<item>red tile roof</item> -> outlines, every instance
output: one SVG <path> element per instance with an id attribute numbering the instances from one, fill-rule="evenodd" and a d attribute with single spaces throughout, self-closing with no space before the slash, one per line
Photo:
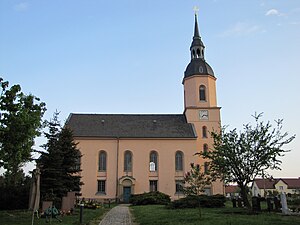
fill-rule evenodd
<path id="1" fill-rule="evenodd" d="M 288 189 L 295 189 L 300 188 L 300 178 L 280 178 L 268 179 L 256 178 L 254 182 L 256 183 L 259 189 L 264 189 L 262 188 L 271 189 L 275 189 L 275 184 L 281 180 L 288 185 Z"/>
<path id="2" fill-rule="evenodd" d="M 225 193 L 235 193 L 239 192 L 239 187 L 236 185 L 228 185 L 230 186 L 225 186 Z"/>

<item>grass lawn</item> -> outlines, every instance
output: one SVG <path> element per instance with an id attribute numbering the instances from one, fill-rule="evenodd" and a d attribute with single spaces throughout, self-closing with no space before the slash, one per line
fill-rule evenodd
<path id="1" fill-rule="evenodd" d="M 145 206 L 132 206 L 131 208 L 134 218 L 134 222 L 141 225 L 161 225 L 165 224 L 180 225 L 184 224 L 189 225 L 195 224 L 208 225 L 300 225 L 300 216 L 283 216 L 278 214 L 265 212 L 255 215 L 248 215 L 246 210 L 237 208 L 231 208 L 227 207 L 223 208 L 201 208 L 202 214 L 201 220 L 199 220 L 199 216 L 198 209 L 167 209 L 163 206 L 159 205 L 149 205 Z"/>
<path id="2" fill-rule="evenodd" d="M 32 213 L 33 212 L 18 210 L 20 211 L 0 211 L 0 225 L 31 225 Z M 109 210 L 109 208 L 101 208 L 99 209 L 84 209 L 83 214 L 83 223 L 85 224 L 94 225 L 98 225 L 100 221 L 100 218 L 102 218 L 103 214 Z M 79 209 L 76 209 L 73 215 L 66 216 L 58 218 L 62 219 L 62 223 L 54 219 L 52 219 L 51 224 L 72 225 L 79 225 Z M 34 221 L 34 225 L 42 225 L 49 224 L 51 223 L 46 223 L 46 219 L 44 218 L 39 218 L 39 219 L 35 217 Z"/>

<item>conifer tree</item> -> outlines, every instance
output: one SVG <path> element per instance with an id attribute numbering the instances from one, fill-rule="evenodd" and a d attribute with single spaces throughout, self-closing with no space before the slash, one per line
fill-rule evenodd
<path id="1" fill-rule="evenodd" d="M 63 160 L 62 154 L 58 145 L 59 134 L 61 129 L 60 121 L 59 123 L 58 118 L 59 113 L 55 112 L 52 119 L 46 122 L 48 128 L 48 132 L 44 132 L 44 134 L 47 139 L 47 143 L 42 146 L 47 152 L 42 152 L 42 154 L 38 161 L 41 173 L 41 182 L 40 186 L 41 190 L 41 200 L 47 200 L 58 201 L 63 195 L 66 191 L 64 188 L 64 185 L 62 175 L 62 171 L 61 167 Z"/>
<path id="2" fill-rule="evenodd" d="M 66 127 L 62 128 L 58 119 L 59 112 L 55 112 L 52 120 L 47 123 L 49 129 L 48 133 L 45 131 L 45 135 L 48 141 L 43 147 L 48 152 L 43 152 L 38 162 L 41 168 L 41 196 L 43 200 L 52 200 L 59 208 L 61 201 L 62 197 L 66 195 L 68 191 L 80 191 L 80 178 L 81 178 L 79 174 L 80 170 L 80 160 L 81 156 L 80 152 L 77 148 L 77 144 L 74 142 L 72 132 L 69 128 Z"/>
<path id="3" fill-rule="evenodd" d="M 64 172 L 64 186 L 67 187 L 68 191 L 80 191 L 80 185 L 81 185 L 79 172 L 81 171 L 80 168 L 80 162 L 81 154 L 78 148 L 77 147 L 77 143 L 74 142 L 72 130 L 68 127 L 64 127 L 61 131 L 59 137 L 58 143 L 60 150 L 61 148 L 61 153 L 63 156 L 62 169 Z"/>

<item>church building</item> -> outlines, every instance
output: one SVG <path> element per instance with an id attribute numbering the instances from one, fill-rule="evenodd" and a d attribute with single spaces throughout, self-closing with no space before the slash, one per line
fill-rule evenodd
<path id="1" fill-rule="evenodd" d="M 117 199 L 123 202 L 128 202 L 131 194 L 138 194 L 151 191 L 159 191 L 169 195 L 173 200 L 184 196 L 181 187 L 185 173 L 191 170 L 190 163 L 200 164 L 204 170 L 208 168 L 203 158 L 193 155 L 197 152 L 212 150 L 213 141 L 209 134 L 212 130 L 216 131 L 220 129 L 220 108 L 217 104 L 216 87 L 216 78 L 212 69 L 204 58 L 205 48 L 199 33 L 197 18 L 195 13 L 194 36 L 190 47 L 191 61 L 187 66 L 183 77 L 184 95 L 184 114 L 75 114 L 71 113 L 67 121 L 67 126 L 73 130 L 74 138 L 82 154 L 81 163 L 81 173 L 83 185 L 81 191 L 82 197 L 96 199 Z M 206 187 L 205 193 L 209 195 L 218 194 L 224 194 L 224 186 L 222 182 L 217 181 Z"/>

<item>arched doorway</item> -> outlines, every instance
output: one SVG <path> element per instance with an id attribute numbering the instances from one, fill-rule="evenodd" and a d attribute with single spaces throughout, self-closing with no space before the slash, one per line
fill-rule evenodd
<path id="1" fill-rule="evenodd" d="M 134 188 L 135 179 L 131 177 L 127 176 L 120 178 L 119 182 L 121 189 L 120 187 L 121 197 L 122 195 L 121 201 L 123 201 L 125 203 L 129 203 L 129 202 L 131 195 L 132 194 L 134 193 L 133 186 Z"/>

